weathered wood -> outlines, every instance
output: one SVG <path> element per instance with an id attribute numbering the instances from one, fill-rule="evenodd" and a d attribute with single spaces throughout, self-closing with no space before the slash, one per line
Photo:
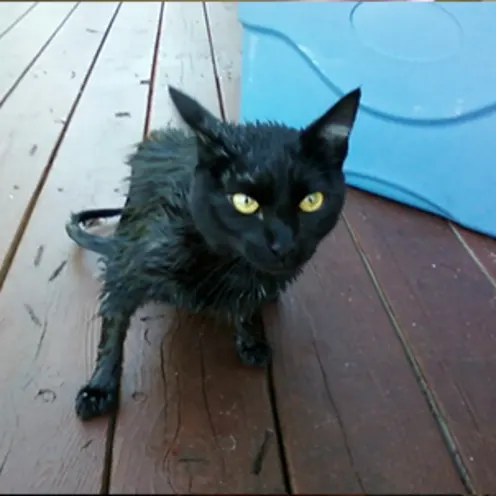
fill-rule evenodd
<path id="1" fill-rule="evenodd" d="M 490 492 L 496 486 L 496 432 L 494 428 L 496 369 L 496 290 L 472 259 L 444 220 L 358 191 L 351 191 L 346 208 L 346 215 L 385 295 L 408 346 L 408 352 L 415 355 L 427 382 L 439 404 L 444 421 L 451 432 L 473 484 L 480 494 Z"/>
<path id="2" fill-rule="evenodd" d="M 77 2 L 50 2 L 48 3 L 41 3 L 21 22 L 13 29 L 6 33 L 0 40 L 0 58 L 2 70 L 0 76 L 0 107 L 12 87 L 21 76 L 28 66 L 43 50 L 46 44 L 68 18 L 77 6 Z"/>
<path id="3" fill-rule="evenodd" d="M 216 66 L 220 90 L 225 109 L 229 111 L 229 115 L 224 116 L 229 120 L 239 121 L 239 108 L 241 68 L 241 52 L 242 38 L 241 28 L 237 16 L 237 2 L 224 2 L 205 2 L 206 13 Z"/>
<path id="4" fill-rule="evenodd" d="M 151 492 L 158 493 L 279 493 L 284 491 L 278 454 L 275 439 L 271 439 L 259 476 L 252 473 L 267 429 L 274 429 L 264 371 L 241 366 L 235 352 L 232 331 L 223 324 L 198 317 L 187 316 L 164 306 L 141 312 L 136 320 L 126 342 L 124 381 L 121 409 L 115 434 L 111 493 Z M 167 83 L 173 84 L 194 96 L 218 116 L 219 110 L 209 46 L 201 4 L 197 2 L 172 2 L 165 5 L 152 112 L 151 128 L 180 124 L 168 95 Z M 156 314 L 163 314 L 163 318 L 153 319 Z"/>
<path id="5" fill-rule="evenodd" d="M 47 167 L 57 144 L 58 138 L 69 118 L 72 108 L 109 23 L 116 8 L 116 4 L 104 2 L 97 4 L 84 3 L 79 6 L 18 86 L 0 109 L 0 194 L 0 232 L 0 278 L 7 268 L 9 261 L 9 253 L 16 245 L 16 235 L 22 228 L 21 219 L 25 216 L 39 185 L 47 171 Z M 10 46 L 10 53 L 15 53 Z"/>
<path id="6" fill-rule="evenodd" d="M 462 228 L 459 226 L 451 225 L 452 230 L 476 262 L 496 287 L 496 239 Z"/>
<path id="7" fill-rule="evenodd" d="M 64 232 L 64 225 L 71 210 L 98 204 L 122 204 L 123 198 L 114 190 L 125 173 L 122 162 L 132 143 L 140 139 L 146 112 L 148 87 L 139 83 L 148 76 L 152 57 L 154 37 L 160 5 L 156 3 L 124 3 L 121 8 L 86 87 L 5 282 L 0 299 L 0 459 L 3 463 L 0 478 L 0 493 L 99 493 L 104 462 L 107 420 L 82 425 L 74 413 L 74 396 L 92 371 L 99 334 L 99 321 L 95 317 L 99 284 L 88 269 L 92 268 Z M 93 4 L 94 15 L 105 12 L 101 4 Z M 115 113 L 128 111 L 131 118 L 117 118 Z"/>
<path id="8" fill-rule="evenodd" d="M 37 2 L 19 2 L 0 2 L 0 39 L 10 31 L 30 13 L 35 6 Z"/>

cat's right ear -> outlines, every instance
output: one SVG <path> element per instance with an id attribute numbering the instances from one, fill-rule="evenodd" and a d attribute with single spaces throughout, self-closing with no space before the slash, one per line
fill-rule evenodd
<path id="1" fill-rule="evenodd" d="M 228 156 L 227 151 L 220 137 L 216 135 L 215 130 L 219 124 L 218 119 L 211 114 L 208 110 L 192 98 L 174 87 L 169 86 L 169 94 L 178 112 L 182 118 L 195 133 L 198 139 L 199 153 L 201 158 L 212 158 L 222 156 Z"/>
<path id="2" fill-rule="evenodd" d="M 358 88 L 343 97 L 332 107 L 329 110 L 303 130 L 300 138 L 303 151 L 306 155 L 324 159 L 329 158 L 337 158 L 334 162 L 339 168 L 346 157 L 348 149 L 348 140 L 354 124 L 360 101 L 362 89 Z"/>

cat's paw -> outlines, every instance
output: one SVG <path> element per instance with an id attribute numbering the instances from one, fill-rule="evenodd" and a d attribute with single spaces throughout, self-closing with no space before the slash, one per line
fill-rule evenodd
<path id="1" fill-rule="evenodd" d="M 76 413 L 79 418 L 84 421 L 90 420 L 97 417 L 105 415 L 116 410 L 118 403 L 118 391 L 116 387 L 100 387 L 92 385 L 91 382 L 81 388 L 76 397 L 75 406 Z"/>
<path id="2" fill-rule="evenodd" d="M 266 340 L 258 337 L 250 336 L 242 336 L 238 335 L 236 339 L 236 347 L 237 353 L 242 362 L 248 365 L 255 366 L 264 366 L 268 364 L 271 358 L 271 349 Z"/>

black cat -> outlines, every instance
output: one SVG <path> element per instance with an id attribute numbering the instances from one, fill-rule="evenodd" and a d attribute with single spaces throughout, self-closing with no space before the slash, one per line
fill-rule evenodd
<path id="1" fill-rule="evenodd" d="M 342 167 L 348 152 L 348 139 L 355 120 L 361 94 L 359 88 L 346 95 L 321 117 L 302 131 L 274 123 L 233 124 L 220 121 L 194 100 L 171 86 L 169 94 L 178 112 L 194 133 L 191 137 L 177 128 L 153 132 L 140 144 L 128 162 L 131 168 L 129 193 L 123 209 L 89 210 L 73 215 L 66 227 L 67 233 L 79 246 L 104 254 L 105 268 L 100 308 L 102 326 L 96 366 L 89 382 L 79 391 L 76 401 L 76 414 L 85 421 L 117 408 L 123 359 L 123 346 L 130 319 L 136 310 L 147 302 L 160 301 L 195 312 L 208 311 L 225 316 L 234 324 L 236 349 L 242 361 L 252 365 L 265 365 L 271 356 L 264 335 L 260 309 L 265 302 L 274 300 L 300 273 L 304 264 L 311 258 L 319 243 L 336 225 L 344 203 L 345 187 Z M 120 215 L 121 219 L 114 235 L 107 238 L 88 234 L 80 225 L 91 219 Z"/>

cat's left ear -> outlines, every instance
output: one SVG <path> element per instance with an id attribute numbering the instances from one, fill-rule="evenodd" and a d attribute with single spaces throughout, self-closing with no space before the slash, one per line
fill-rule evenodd
<path id="1" fill-rule="evenodd" d="M 346 157 L 348 149 L 348 140 L 354 124 L 360 101 L 362 89 L 358 88 L 343 97 L 332 107 L 324 114 L 302 131 L 300 138 L 303 152 L 308 156 L 325 159 L 334 157 L 338 160 L 331 161 L 341 168 Z"/>
<path id="2" fill-rule="evenodd" d="M 215 132 L 219 125 L 219 120 L 194 99 L 177 89 L 169 85 L 169 94 L 178 112 L 182 118 L 195 133 L 198 139 L 198 145 L 200 158 L 212 158 L 229 155 L 222 140 Z"/>

